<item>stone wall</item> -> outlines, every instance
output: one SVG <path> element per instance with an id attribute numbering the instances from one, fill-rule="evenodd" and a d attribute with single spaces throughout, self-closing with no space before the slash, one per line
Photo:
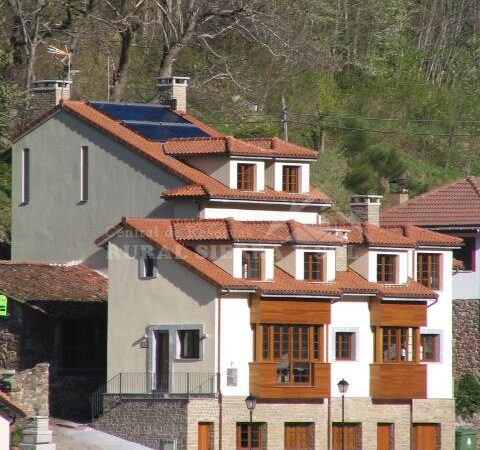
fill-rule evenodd
<path id="1" fill-rule="evenodd" d="M 32 368 L 24 370 L 13 375 L 8 378 L 11 383 L 11 390 L 10 394 L 13 399 L 19 402 L 26 407 L 31 414 L 49 415 L 49 363 L 40 363 Z"/>
<path id="2" fill-rule="evenodd" d="M 480 300 L 476 299 L 468 300 L 453 300 L 453 347 L 454 375 L 458 380 L 461 374 L 468 371 L 480 374 Z"/>
<path id="3" fill-rule="evenodd" d="M 134 442 L 142 444 L 156 449 L 160 449 L 160 442 L 162 438 L 172 438 L 177 440 L 177 450 L 186 450 L 187 440 L 187 400 L 159 399 L 126 399 L 123 395 L 122 399 L 114 395 L 106 395 L 104 399 L 104 411 L 102 415 L 94 424 L 95 428 Z"/>

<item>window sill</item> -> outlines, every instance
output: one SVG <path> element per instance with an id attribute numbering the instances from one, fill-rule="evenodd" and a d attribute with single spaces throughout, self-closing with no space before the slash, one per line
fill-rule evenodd
<path id="1" fill-rule="evenodd" d="M 200 358 L 199 358 L 177 358 L 172 361 L 174 362 L 199 362 L 204 360 Z"/>
<path id="2" fill-rule="evenodd" d="M 147 277 L 143 276 L 139 276 L 139 279 L 142 280 L 149 280 L 158 278 L 158 275 L 154 275 L 154 276 Z"/>

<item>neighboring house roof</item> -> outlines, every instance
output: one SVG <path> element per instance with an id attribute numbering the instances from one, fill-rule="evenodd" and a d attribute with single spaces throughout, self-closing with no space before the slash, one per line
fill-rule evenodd
<path id="1" fill-rule="evenodd" d="M 43 116 L 35 121 L 37 124 L 56 112 L 63 110 L 67 111 L 80 119 L 101 130 L 139 154 L 157 164 L 188 184 L 187 186 L 167 191 L 162 194 L 167 199 L 180 197 L 187 198 L 248 200 L 296 203 L 308 203 L 328 206 L 334 203 L 327 195 L 315 188 L 311 189 L 309 193 L 303 194 L 280 192 L 268 188 L 263 191 L 243 191 L 232 189 L 210 176 L 165 152 L 165 143 L 150 140 L 125 123 L 110 116 L 88 102 L 68 100 L 63 102 Z M 175 110 L 177 115 L 194 124 L 212 138 L 224 138 L 221 133 L 189 115 Z M 288 147 L 298 147 L 286 143 L 280 145 L 281 148 Z M 178 145 L 191 141 L 176 141 Z M 27 129 L 31 129 L 35 125 L 31 124 Z M 253 144 L 242 143 L 253 147 Z M 259 151 L 263 151 L 263 147 L 259 147 Z M 305 151 L 312 152 L 311 150 L 305 149 Z"/>
<path id="2" fill-rule="evenodd" d="M 285 158 L 318 159 L 318 152 L 292 144 L 275 137 L 261 140 L 255 139 L 238 139 L 232 136 L 225 137 L 187 138 L 172 139 L 164 144 L 164 150 L 166 154 L 178 157 L 186 157 L 212 155 L 221 155 L 265 157 L 268 158 L 274 157 Z"/>
<path id="3" fill-rule="evenodd" d="M 273 221 L 240 221 L 229 218 L 227 219 L 175 219 L 171 221 L 174 237 L 177 241 L 186 242 L 211 241 L 244 242 L 263 242 L 283 244 L 287 243 L 321 245 L 342 245 L 344 241 L 325 231 L 292 220 L 287 222 Z"/>
<path id="4" fill-rule="evenodd" d="M 411 224 L 405 224 L 407 225 L 389 226 L 384 227 L 389 231 L 397 233 L 410 239 L 415 241 L 418 246 L 450 246 L 455 247 L 463 245 L 463 239 L 457 237 L 436 232 L 415 226 Z"/>
<path id="5" fill-rule="evenodd" d="M 0 390 L 0 410 L 5 410 L 9 413 L 13 413 L 15 417 L 16 416 L 25 416 L 30 415 L 28 411 L 23 405 L 18 402 L 14 400 L 8 395 Z"/>
<path id="6" fill-rule="evenodd" d="M 232 241 L 232 234 L 241 239 L 263 239 L 260 234 L 264 233 L 271 236 L 270 240 L 275 239 L 279 242 L 284 239 L 292 239 L 292 234 L 311 239 L 309 230 L 314 229 L 313 235 L 317 238 L 316 232 L 327 233 L 314 227 L 292 221 L 286 223 L 276 222 L 243 222 L 230 219 L 170 219 L 125 217 L 121 222 L 96 240 L 97 245 L 102 245 L 123 230 L 130 230 L 133 236 L 138 236 L 155 246 L 170 253 L 180 262 L 221 289 L 256 291 L 263 295 L 316 295 L 338 297 L 344 294 L 375 295 L 409 299 L 414 298 L 422 299 L 437 298 L 436 292 L 411 280 L 405 285 L 385 285 L 369 282 L 352 270 L 338 271 L 334 282 L 319 283 L 296 279 L 276 266 L 274 280 L 268 281 L 249 280 L 236 278 L 205 257 L 183 244 L 207 241 Z M 330 246 L 345 242 L 330 234 Z"/>
<path id="7" fill-rule="evenodd" d="M 61 261 L 0 261 L 0 291 L 14 299 L 26 303 L 52 315 L 72 316 L 78 313 L 84 315 L 102 308 L 107 300 L 107 293 L 108 281 L 106 277 L 98 272 L 78 262 L 68 263 Z"/>
<path id="8" fill-rule="evenodd" d="M 382 213 L 381 220 L 382 225 L 392 225 L 410 223 L 418 226 L 435 228 L 476 227 L 480 227 L 480 177 L 473 176 L 450 182 L 411 199 Z"/>

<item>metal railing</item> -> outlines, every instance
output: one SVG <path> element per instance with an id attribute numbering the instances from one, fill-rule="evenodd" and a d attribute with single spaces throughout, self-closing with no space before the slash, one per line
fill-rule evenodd
<path id="1" fill-rule="evenodd" d="M 103 411 L 103 400 L 106 395 L 117 396 L 127 398 L 137 396 L 152 398 L 160 398 L 171 397 L 188 398 L 192 396 L 198 397 L 205 396 L 209 397 L 214 396 L 217 392 L 218 374 L 210 373 L 198 373 L 187 372 L 183 373 L 170 373 L 162 375 L 154 373 L 119 373 L 91 394 L 92 421 L 100 415 Z"/>

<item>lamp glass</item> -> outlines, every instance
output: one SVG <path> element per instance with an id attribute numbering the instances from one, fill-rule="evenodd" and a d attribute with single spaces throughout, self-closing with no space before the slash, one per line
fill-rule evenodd
<path id="1" fill-rule="evenodd" d="M 342 379 L 337 385 L 339 390 L 341 394 L 345 394 L 347 392 L 349 385 L 349 383 L 344 379 Z"/>
<path id="2" fill-rule="evenodd" d="M 251 394 L 245 399 L 246 406 L 249 411 L 253 411 L 255 409 L 256 405 L 256 397 Z"/>

